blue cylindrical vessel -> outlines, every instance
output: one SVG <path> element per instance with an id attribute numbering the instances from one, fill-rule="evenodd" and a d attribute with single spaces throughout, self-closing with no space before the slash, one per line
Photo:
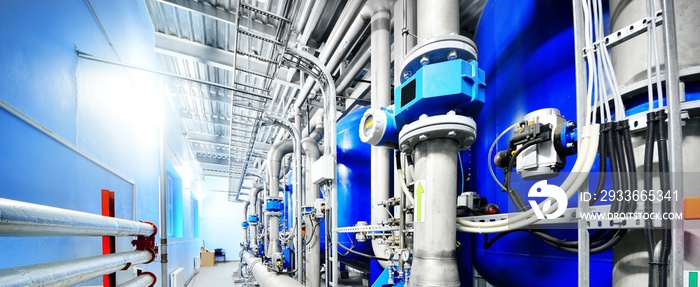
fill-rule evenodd
<path id="1" fill-rule="evenodd" d="M 362 108 L 347 115 L 337 123 L 337 156 L 338 210 L 338 226 L 343 227 L 355 225 L 359 221 L 370 223 L 371 218 L 370 183 L 371 146 L 362 142 L 359 137 L 359 128 L 361 117 L 368 108 Z M 368 254 L 372 254 L 371 242 L 357 242 L 354 235 L 350 233 L 343 233 L 339 235 L 339 243 L 347 247 L 355 246 L 352 250 Z M 339 256 L 340 260 L 349 265 L 367 270 L 370 262 L 365 258 L 350 254 L 346 256 Z M 347 253 L 342 249 L 338 249 L 341 254 Z"/>
<path id="2" fill-rule="evenodd" d="M 514 123 L 519 122 L 527 113 L 544 108 L 556 108 L 569 120 L 576 120 L 573 20 L 571 1 L 554 1 L 535 0 L 531 1 L 488 1 L 486 5 L 476 32 L 475 41 L 479 50 L 479 64 L 486 73 L 486 103 L 477 122 L 478 132 L 476 141 L 472 147 L 473 176 L 475 190 L 483 197 L 496 204 L 505 212 L 508 208 L 508 197 L 494 182 L 488 172 L 488 165 L 491 160 L 487 155 L 490 145 L 499 133 Z M 480 275 L 495 286 L 577 286 L 577 255 L 557 250 L 545 244 L 530 234 L 515 232 L 504 237 L 487 250 L 483 246 L 483 235 L 475 235 L 475 251 L 473 263 Z M 612 257 L 610 251 L 591 257 L 591 286 L 612 286 Z M 558 236 L 576 240 L 576 230 L 556 231 Z M 497 144 L 495 151 L 507 149 L 509 135 Z M 574 156 L 568 158 L 565 171 L 570 170 L 575 160 Z M 498 170 L 497 175 L 503 181 L 503 173 Z M 471 282 L 462 282 L 464 286 L 471 286 Z M 527 195 L 527 189 L 521 190 L 521 194 Z M 571 200 L 569 206 L 575 206 L 575 200 Z M 460 262 L 472 259 L 460 257 Z"/>

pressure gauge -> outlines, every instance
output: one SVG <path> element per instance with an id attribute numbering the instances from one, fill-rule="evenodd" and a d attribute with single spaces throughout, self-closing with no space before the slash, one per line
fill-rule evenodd
<path id="1" fill-rule="evenodd" d="M 402 250 L 400 253 L 401 259 L 404 261 L 408 261 L 410 258 L 410 251 L 408 250 Z"/>
<path id="2" fill-rule="evenodd" d="M 360 138 L 363 142 L 376 146 L 396 146 L 398 135 L 396 131 L 396 124 L 391 110 L 370 108 L 365 112 L 360 122 L 359 132 Z"/>

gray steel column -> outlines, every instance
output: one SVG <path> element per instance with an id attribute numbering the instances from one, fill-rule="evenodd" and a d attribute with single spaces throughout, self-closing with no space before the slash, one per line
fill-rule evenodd
<path id="1" fill-rule="evenodd" d="M 576 88 L 576 97 L 577 123 L 584 123 L 586 119 L 586 107 L 590 104 L 586 102 L 586 63 L 583 56 L 583 50 L 586 44 L 584 37 L 585 30 L 582 7 L 583 3 L 579 0 L 572 0 L 573 12 L 573 17 L 575 54 Z M 584 219 L 579 219 L 578 224 L 578 287 L 588 287 L 590 284 L 590 254 L 589 235 Z M 579 201 L 579 205 L 578 212 L 587 212 L 589 207 L 587 202 Z M 588 191 L 588 184 L 585 182 L 579 191 Z M 578 133 L 580 142 L 581 133 Z M 578 146 L 580 151 L 581 145 Z"/>
<path id="2" fill-rule="evenodd" d="M 417 18 L 417 32 L 419 45 L 430 39 L 440 36 L 451 35 L 458 35 L 460 30 L 459 26 L 460 24 L 459 13 L 460 9 L 459 4 L 459 0 L 417 0 L 417 11 L 421 14 Z"/>
<path id="3" fill-rule="evenodd" d="M 370 2 L 372 6 L 371 27 L 371 106 L 375 109 L 389 106 L 391 102 L 391 39 L 390 28 L 391 14 L 388 1 L 374 0 Z M 388 219 L 388 213 L 383 207 L 377 206 L 379 202 L 384 202 L 389 198 L 391 187 L 390 179 L 391 175 L 391 149 L 384 147 L 371 146 L 371 224 L 376 225 Z M 373 238 L 372 245 L 375 255 L 384 256 L 385 246 L 379 243 L 380 238 Z"/>
<path id="4" fill-rule="evenodd" d="M 666 49 L 666 71 L 667 76 L 666 95 L 668 104 L 667 108 L 669 128 L 669 159 L 671 180 L 670 189 L 678 192 L 678 199 L 684 199 L 683 177 L 682 128 L 682 121 L 680 115 L 680 104 L 678 56 L 676 34 L 676 27 L 674 9 L 674 5 L 672 0 L 662 0 L 663 17 L 664 21 L 663 27 L 664 31 L 664 45 Z M 672 240 L 670 258 L 670 271 L 669 275 L 671 287 L 679 287 L 683 286 L 684 260 L 684 224 L 683 220 L 672 220 Z M 676 213 L 683 213 L 683 200 L 677 200 L 672 203 L 671 212 Z"/>
<path id="5" fill-rule="evenodd" d="M 460 286 L 456 257 L 456 220 L 457 160 L 458 142 L 452 139 L 431 139 L 416 145 L 414 154 L 415 158 L 415 179 L 417 183 L 414 188 L 416 192 L 417 200 L 421 200 L 421 210 L 416 210 L 416 219 L 414 223 L 414 241 L 413 252 L 414 256 L 412 269 L 411 286 Z"/>
<path id="6" fill-rule="evenodd" d="M 168 278 L 168 265 L 167 240 L 168 232 L 167 223 L 168 219 L 167 217 L 168 213 L 167 208 L 168 199 L 167 192 L 167 175 L 166 164 L 164 127 L 160 127 L 159 145 L 160 147 L 159 153 L 160 168 L 159 189 L 160 227 L 159 231 L 161 240 L 159 248 L 161 268 L 161 278 Z M 167 280 L 162 280 L 161 285 L 163 287 L 168 287 Z"/>

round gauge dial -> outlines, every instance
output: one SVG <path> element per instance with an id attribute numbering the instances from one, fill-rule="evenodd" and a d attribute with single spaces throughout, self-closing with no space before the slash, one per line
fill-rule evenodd
<path id="1" fill-rule="evenodd" d="M 371 137 L 374 129 L 374 117 L 372 114 L 368 114 L 366 118 L 363 127 L 363 133 L 365 136 L 366 137 Z"/>

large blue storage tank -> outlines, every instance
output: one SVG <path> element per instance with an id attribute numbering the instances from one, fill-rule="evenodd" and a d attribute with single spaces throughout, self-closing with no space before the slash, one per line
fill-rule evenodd
<path id="1" fill-rule="evenodd" d="M 348 114 L 337 123 L 337 172 L 338 206 L 338 227 L 354 226 L 358 221 L 364 221 L 369 224 L 371 219 L 370 204 L 370 168 L 371 146 L 362 142 L 359 137 L 359 124 L 362 116 L 368 107 L 366 107 Z M 356 241 L 354 235 L 350 233 L 341 233 L 339 237 L 339 243 L 347 247 L 355 246 L 354 250 L 362 253 L 373 254 L 370 241 L 361 243 Z M 349 265 L 367 270 L 369 266 L 369 260 L 352 254 L 345 256 L 340 256 L 339 259 Z M 342 249 L 338 249 L 342 254 L 347 253 Z"/>
<path id="2" fill-rule="evenodd" d="M 521 120 L 526 113 L 544 108 L 558 108 L 567 119 L 576 120 L 575 99 L 575 84 L 573 23 L 571 1 L 555 0 L 534 0 L 530 1 L 488 1 L 476 31 L 475 41 L 478 47 L 480 67 L 486 72 L 486 103 L 477 122 L 478 130 L 477 139 L 472 148 L 474 180 L 475 191 L 500 206 L 502 211 L 507 210 L 508 198 L 489 176 L 488 165 L 491 159 L 487 158 L 488 149 L 496 136 L 510 125 Z M 480 275 L 495 286 L 577 286 L 577 255 L 557 250 L 544 244 L 532 235 L 516 232 L 502 238 L 488 250 L 483 248 L 483 236 L 475 235 L 473 264 Z M 612 286 L 612 255 L 609 251 L 591 257 L 591 286 Z M 560 236 L 565 233 L 566 238 L 576 238 L 576 230 L 557 231 Z M 496 150 L 507 149 L 507 136 L 497 144 Z M 576 157 L 569 157 L 565 170 L 570 170 Z M 462 282 L 463 286 L 471 286 L 471 282 Z M 471 260 L 462 256 L 460 262 Z M 575 199 L 569 205 L 575 207 Z M 520 191 L 526 196 L 527 189 Z"/>

